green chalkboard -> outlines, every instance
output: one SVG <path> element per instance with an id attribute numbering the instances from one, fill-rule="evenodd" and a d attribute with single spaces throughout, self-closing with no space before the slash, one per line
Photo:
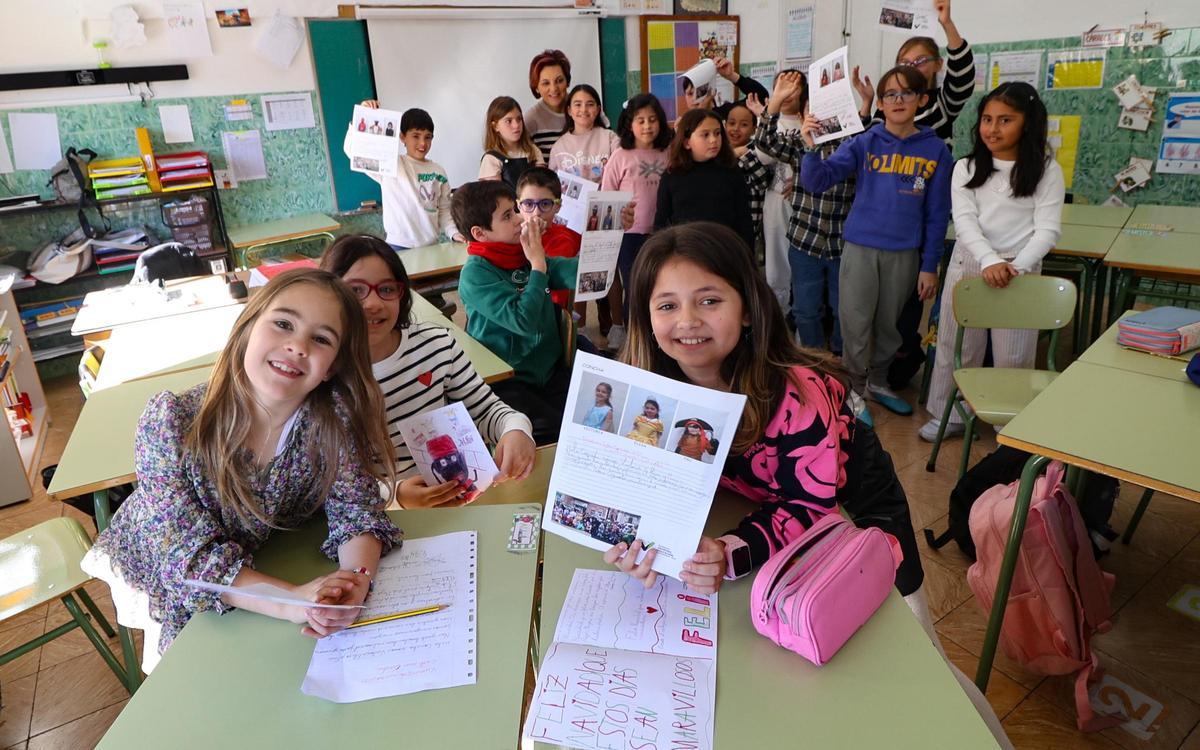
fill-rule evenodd
<path id="1" fill-rule="evenodd" d="M 317 89 L 328 146 L 336 208 L 339 212 L 358 209 L 364 200 L 380 200 L 380 186 L 362 173 L 353 172 L 341 147 L 353 106 L 364 100 L 376 97 L 366 25 L 365 21 L 340 19 L 336 20 L 311 20 L 307 22 L 317 82 Z"/>

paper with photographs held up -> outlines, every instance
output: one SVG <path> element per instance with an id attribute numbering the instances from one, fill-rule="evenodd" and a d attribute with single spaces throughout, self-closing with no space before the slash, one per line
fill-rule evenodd
<path id="1" fill-rule="evenodd" d="M 419 472 L 430 487 L 451 481 L 458 481 L 469 502 L 490 487 L 499 471 L 477 427 L 462 402 L 453 402 L 447 406 L 412 416 L 399 422 L 397 426 L 410 450 Z"/>
<path id="2" fill-rule="evenodd" d="M 848 73 L 848 47 L 843 47 L 821 58 L 810 65 L 808 73 L 810 112 L 819 122 L 818 130 L 813 133 L 813 141 L 818 144 L 843 138 L 864 131 Z"/>
<path id="3" fill-rule="evenodd" d="M 581 239 L 575 300 L 579 302 L 604 298 L 614 283 L 617 261 L 624 233 L 620 212 L 633 198 L 632 192 L 596 191 L 587 194 L 585 229 Z"/>
<path id="4" fill-rule="evenodd" d="M 350 158 L 352 171 L 381 175 L 393 176 L 397 174 L 401 143 L 400 132 L 401 112 L 355 105 L 346 140 L 346 149 Z"/>
<path id="5" fill-rule="evenodd" d="M 696 552 L 727 454 L 741 418 L 746 397 L 685 384 L 598 356 L 577 354 L 542 522 L 544 529 L 601 552 L 618 543 L 639 539 L 658 551 L 652 568 L 678 579 L 683 562 Z"/>

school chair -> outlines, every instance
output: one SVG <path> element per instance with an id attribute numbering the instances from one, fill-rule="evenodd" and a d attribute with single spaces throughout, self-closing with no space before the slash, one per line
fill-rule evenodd
<path id="1" fill-rule="evenodd" d="M 1056 352 L 1059 332 L 1071 322 L 1077 299 L 1076 287 L 1068 280 L 1042 275 L 1022 275 L 1013 279 L 1005 289 L 992 289 L 979 277 L 961 280 L 953 290 L 954 315 L 959 327 L 954 346 L 954 384 L 941 417 L 941 423 L 925 470 L 933 472 L 952 408 L 956 409 L 966 425 L 958 476 L 962 477 L 967 468 L 977 419 L 997 427 L 1005 425 L 1057 377 Z M 969 329 L 1026 329 L 1051 331 L 1047 360 L 1048 370 L 985 367 L 963 368 L 961 355 L 965 332 Z"/>
<path id="2" fill-rule="evenodd" d="M 107 637 L 115 637 L 116 633 L 83 586 L 94 579 L 80 568 L 80 562 L 93 544 L 82 526 L 74 518 L 58 517 L 44 522 L 0 541 L 0 623 L 57 598 L 72 616 L 72 620 L 59 626 L 28 642 L 0 655 L 0 666 L 46 644 L 78 627 L 83 631 L 109 667 L 128 690 L 129 683 L 126 672 L 104 640 L 96 631 L 88 616 L 94 618 Z M 81 601 L 87 613 L 81 610 L 75 596 Z"/>

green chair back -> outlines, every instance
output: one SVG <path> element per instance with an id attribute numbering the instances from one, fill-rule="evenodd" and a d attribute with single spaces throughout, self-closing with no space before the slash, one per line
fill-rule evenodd
<path id="1" fill-rule="evenodd" d="M 960 281 L 953 290 L 953 309 L 957 321 L 962 328 L 992 328 L 1058 330 L 1069 324 L 1073 316 L 1077 299 L 1076 286 L 1068 280 L 1049 276 L 1033 275 L 1021 275 L 1011 280 L 1007 287 L 998 290 L 987 285 L 982 278 L 970 278 Z"/>

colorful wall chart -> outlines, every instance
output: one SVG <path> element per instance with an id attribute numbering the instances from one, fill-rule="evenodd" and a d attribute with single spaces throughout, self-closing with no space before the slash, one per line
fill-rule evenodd
<path id="1" fill-rule="evenodd" d="M 642 90 L 653 93 L 662 103 L 668 120 L 673 122 L 687 109 L 679 76 L 703 59 L 729 58 L 737 67 L 739 59 L 739 20 L 737 16 L 695 16 L 683 18 L 668 16 L 643 16 L 641 20 Z M 724 88 L 731 93 L 733 88 L 718 76 L 718 93 Z"/>

